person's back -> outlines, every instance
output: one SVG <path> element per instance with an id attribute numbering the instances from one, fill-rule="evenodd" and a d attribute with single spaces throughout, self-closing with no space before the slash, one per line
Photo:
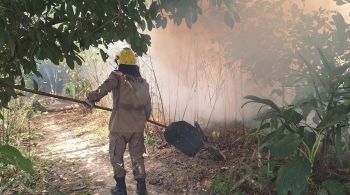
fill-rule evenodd
<path id="1" fill-rule="evenodd" d="M 151 112 L 150 96 L 148 83 L 141 77 L 136 77 L 125 74 L 119 71 L 113 71 L 112 75 L 118 79 L 119 86 L 112 90 L 113 96 L 113 110 L 110 123 L 110 132 L 143 132 L 146 122 Z"/>
<path id="2" fill-rule="evenodd" d="M 112 194 L 121 195 L 127 195 L 125 180 L 126 171 L 124 168 L 123 156 L 128 143 L 133 169 L 133 173 L 137 183 L 137 192 L 139 195 L 146 194 L 146 189 L 145 178 L 146 176 L 143 157 L 142 155 L 145 151 L 144 140 L 144 136 L 143 136 L 145 125 L 151 114 L 151 101 L 148 83 L 140 76 L 139 68 L 136 64 L 136 57 L 130 49 L 123 49 L 120 53 L 119 59 L 117 59 L 120 63 L 117 70 L 113 71 L 101 86 L 96 90 L 87 95 L 87 101 L 93 104 L 98 101 L 108 93 L 112 91 L 113 101 L 113 105 L 112 112 L 109 124 L 109 151 L 114 173 L 114 177 L 117 183 L 116 187 L 112 189 Z"/>

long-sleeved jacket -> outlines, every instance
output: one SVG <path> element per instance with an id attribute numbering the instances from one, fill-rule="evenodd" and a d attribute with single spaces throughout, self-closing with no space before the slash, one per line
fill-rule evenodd
<path id="1" fill-rule="evenodd" d="M 100 87 L 99 85 L 98 90 L 93 91 L 87 95 L 88 101 L 96 102 L 106 95 L 112 90 L 113 104 L 111 117 L 109 123 L 109 128 L 110 132 L 141 132 L 145 129 L 145 125 L 151 114 L 152 107 L 151 106 L 151 100 L 149 92 L 149 86 L 145 79 L 138 77 L 129 76 L 122 73 L 118 71 L 113 71 Z"/>

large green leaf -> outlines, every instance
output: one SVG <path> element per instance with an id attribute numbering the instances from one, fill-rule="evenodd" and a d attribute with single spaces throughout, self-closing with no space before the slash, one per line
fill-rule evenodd
<path id="1" fill-rule="evenodd" d="M 307 189 L 308 184 L 307 179 L 310 176 L 311 172 L 311 165 L 309 161 L 303 158 L 299 157 L 295 157 L 287 164 L 282 166 L 279 170 L 276 182 L 277 191 L 278 195 L 287 195 L 290 193 L 294 195 L 299 195 L 304 193 Z"/>
<path id="2" fill-rule="evenodd" d="M 4 159 L 9 163 L 17 166 L 24 171 L 25 171 L 31 174 L 34 172 L 33 169 L 31 161 L 23 156 L 18 149 L 8 145 L 4 145 L 6 146 L 0 146 L 0 156 Z"/>
<path id="3" fill-rule="evenodd" d="M 262 140 L 260 147 L 259 145 L 259 150 L 264 151 L 265 151 L 264 149 L 269 147 L 274 143 L 283 138 L 286 135 L 283 132 L 279 131 L 274 131 L 270 133 Z"/>
<path id="4" fill-rule="evenodd" d="M 322 185 L 329 193 L 331 195 L 346 195 L 345 189 L 344 187 L 339 181 L 335 180 L 327 180 L 323 182 Z"/>
<path id="5" fill-rule="evenodd" d="M 71 56 L 67 55 L 66 58 L 66 62 L 69 68 L 73 70 L 74 68 L 74 64 L 75 66 L 73 58 Z"/>
<path id="6" fill-rule="evenodd" d="M 317 128 L 320 129 L 324 129 L 336 124 L 346 119 L 346 116 L 349 111 L 346 105 L 337 105 L 336 107 L 327 111 L 326 115 L 323 119 L 318 125 Z"/>
<path id="7" fill-rule="evenodd" d="M 293 108 L 286 110 L 282 112 L 282 115 L 285 120 L 286 118 L 286 122 L 288 123 L 293 122 L 291 123 L 297 124 L 303 119 L 303 115 L 302 115 L 294 110 Z"/>
<path id="8" fill-rule="evenodd" d="M 296 151 L 302 140 L 302 139 L 298 134 L 294 133 L 292 134 L 284 135 L 284 136 L 277 140 L 274 140 L 274 142 L 266 148 L 270 149 L 270 151 L 274 160 L 279 160 L 284 158 L 292 154 Z"/>

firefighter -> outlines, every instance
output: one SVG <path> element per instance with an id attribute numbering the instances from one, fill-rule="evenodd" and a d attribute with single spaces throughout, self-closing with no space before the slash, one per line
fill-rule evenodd
<path id="1" fill-rule="evenodd" d="M 109 123 L 109 150 L 110 158 L 114 173 L 114 178 L 116 181 L 116 186 L 110 190 L 113 195 L 127 195 L 125 179 L 126 171 L 124 165 L 123 155 L 128 143 L 134 177 L 137 182 L 137 194 L 142 195 L 147 194 L 145 180 L 146 176 L 143 155 L 145 151 L 144 138 L 144 131 L 145 125 L 151 114 L 151 100 L 149 92 L 149 86 L 146 80 L 141 77 L 138 64 L 136 66 L 136 57 L 133 51 L 129 48 L 125 48 L 115 57 L 115 62 L 119 64 L 118 69 L 114 70 L 98 89 L 87 94 L 87 103 L 92 106 L 110 92 L 112 92 L 113 102 L 112 112 Z"/>

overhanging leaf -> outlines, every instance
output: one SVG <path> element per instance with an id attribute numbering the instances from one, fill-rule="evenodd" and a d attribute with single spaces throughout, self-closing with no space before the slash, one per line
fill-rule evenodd
<path id="1" fill-rule="evenodd" d="M 108 57 L 108 54 L 101 49 L 100 48 L 100 53 L 102 58 L 105 63 Z"/>
<path id="2" fill-rule="evenodd" d="M 188 28 L 191 29 L 192 27 L 192 15 L 193 14 L 190 13 L 186 14 L 185 21 Z"/>
<path id="3" fill-rule="evenodd" d="M 157 2 L 158 1 L 153 1 L 149 8 L 149 12 L 151 17 L 154 18 L 155 18 L 158 12 L 159 6 Z"/>
<path id="4" fill-rule="evenodd" d="M 73 70 L 74 68 L 74 61 L 72 57 L 68 55 L 67 57 L 66 55 L 66 62 L 69 68 Z"/>
<path id="5" fill-rule="evenodd" d="M 304 193 L 307 189 L 308 184 L 307 179 L 309 176 L 311 172 L 311 165 L 309 161 L 303 158 L 299 157 L 294 157 L 288 164 L 284 165 L 283 164 L 279 170 L 278 175 L 276 182 L 277 191 L 278 195 L 287 195 L 290 193 L 294 195 L 299 195 Z"/>
<path id="6" fill-rule="evenodd" d="M 278 112 L 281 113 L 281 110 L 280 109 L 272 100 L 268 99 L 260 98 L 256 96 L 250 95 L 246 96 L 245 95 L 244 99 L 248 99 L 253 101 L 249 101 L 249 103 L 252 102 L 258 103 L 270 106 L 272 108 Z M 243 107 L 247 104 L 246 103 L 241 106 Z"/>

